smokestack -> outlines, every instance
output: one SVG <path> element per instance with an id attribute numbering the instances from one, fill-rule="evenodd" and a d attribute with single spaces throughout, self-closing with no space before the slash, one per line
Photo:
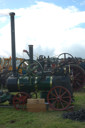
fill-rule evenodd
<path id="1" fill-rule="evenodd" d="M 14 18 L 15 14 L 16 13 L 12 12 L 10 14 L 9 12 L 11 24 L 11 40 L 12 54 L 12 66 L 13 74 L 15 77 L 16 73 L 16 58 L 15 45 L 15 27 Z"/>
<path id="2" fill-rule="evenodd" d="M 29 45 L 29 57 L 31 64 L 33 61 L 33 45 Z"/>

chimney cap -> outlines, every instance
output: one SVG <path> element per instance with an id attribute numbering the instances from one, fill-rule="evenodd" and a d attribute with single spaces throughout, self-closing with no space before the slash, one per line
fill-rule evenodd
<path id="1" fill-rule="evenodd" d="M 14 16 L 16 14 L 14 12 L 10 12 L 9 14 L 10 16 Z"/>

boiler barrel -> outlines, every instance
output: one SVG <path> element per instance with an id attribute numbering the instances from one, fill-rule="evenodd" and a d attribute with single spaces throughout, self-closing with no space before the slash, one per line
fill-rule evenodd
<path id="1" fill-rule="evenodd" d="M 10 92 L 19 92 L 17 91 L 24 92 L 32 92 L 36 90 L 36 89 L 39 90 L 44 91 L 42 90 L 46 91 L 44 90 L 49 90 L 52 86 L 52 78 L 51 77 L 47 77 L 44 79 L 42 79 L 38 84 L 37 81 L 41 78 L 37 77 L 39 78 L 35 77 L 30 77 L 32 78 L 28 77 L 18 77 L 20 78 L 14 77 L 9 77 L 7 81 L 7 87 Z"/>
<path id="2" fill-rule="evenodd" d="M 27 93 L 34 92 L 36 90 L 44 91 L 48 91 L 53 87 L 58 86 L 62 86 L 68 89 L 72 96 L 72 88 L 70 84 L 70 80 L 68 76 L 47 76 L 39 81 L 39 84 L 38 81 L 40 78 L 38 77 L 23 77 L 23 76 L 18 78 L 16 77 L 11 76 L 11 78 L 10 76 L 7 80 L 7 87 L 10 92 L 19 92 L 17 91 L 22 92 L 29 92 Z"/>

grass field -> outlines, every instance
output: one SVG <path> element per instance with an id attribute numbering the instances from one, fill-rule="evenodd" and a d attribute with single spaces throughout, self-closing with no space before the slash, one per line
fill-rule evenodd
<path id="1" fill-rule="evenodd" d="M 0 108 L 0 128 L 85 128 L 85 122 L 74 121 L 69 119 L 63 119 L 62 114 L 66 111 L 61 112 L 57 111 L 51 111 L 43 112 L 33 113 L 25 111 L 18 111 L 13 108 Z M 82 108 L 84 108 L 85 110 L 85 92 L 81 91 L 83 92 L 80 92 L 74 93 L 75 102 L 74 103 L 74 110 L 78 110 Z"/>

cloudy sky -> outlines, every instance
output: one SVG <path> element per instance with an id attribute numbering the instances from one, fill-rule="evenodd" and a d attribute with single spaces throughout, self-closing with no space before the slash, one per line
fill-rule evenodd
<path id="1" fill-rule="evenodd" d="M 41 54 L 47 56 L 56 56 L 62 53 L 69 53 L 73 55 L 73 56 L 85 58 L 85 0 L 0 0 L 0 57 L 7 57 L 11 56 L 11 47 L 10 18 L 9 13 L 11 12 L 15 12 L 15 30 L 16 50 L 16 55 L 17 57 L 21 57 L 25 56 L 23 52 L 23 48 L 28 50 L 28 45 L 33 44 L 34 50 L 34 54 L 35 56 L 39 56 Z"/>

